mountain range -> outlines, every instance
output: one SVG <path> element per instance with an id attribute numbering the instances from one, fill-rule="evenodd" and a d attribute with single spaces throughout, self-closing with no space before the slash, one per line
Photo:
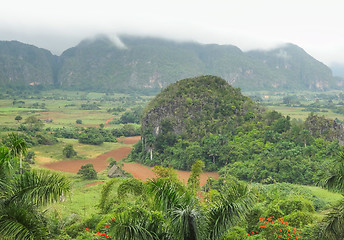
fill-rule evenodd
<path id="1" fill-rule="evenodd" d="M 293 44 L 288 44 L 272 50 L 259 50 L 244 52 L 237 47 L 232 45 L 202 44 L 191 42 L 176 42 L 164 39 L 130 36 L 120 36 L 121 45 L 115 43 L 105 36 L 99 36 L 92 39 L 83 40 L 76 46 L 68 49 L 59 56 L 54 55 L 48 50 L 16 41 L 0 41 L 0 86 L 5 87 L 13 87 L 35 85 L 54 87 L 65 89 L 96 91 L 116 91 L 127 92 L 136 91 L 157 93 L 170 84 L 181 79 L 203 75 L 215 75 L 224 79 L 232 85 L 246 91 L 271 90 L 278 91 L 291 91 L 300 90 L 323 91 L 335 89 L 342 89 L 344 85 L 344 78 L 334 77 L 330 68 L 308 54 L 301 48 Z"/>

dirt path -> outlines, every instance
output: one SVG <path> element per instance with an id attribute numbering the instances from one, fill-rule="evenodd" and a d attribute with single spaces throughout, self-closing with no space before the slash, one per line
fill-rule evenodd
<path id="1" fill-rule="evenodd" d="M 42 167 L 54 170 L 75 173 L 77 173 L 81 166 L 86 164 L 88 163 L 92 163 L 94 167 L 94 169 L 98 172 L 105 170 L 108 165 L 107 158 L 112 157 L 117 161 L 118 161 L 127 156 L 131 150 L 131 148 L 129 147 L 122 147 L 103 154 L 98 156 L 95 158 L 91 159 L 75 160 L 61 161 L 52 163 L 44 164 L 43 163 Z"/>
<path id="2" fill-rule="evenodd" d="M 129 154 L 131 150 L 130 146 L 126 147 L 122 147 L 103 154 L 96 157 L 92 159 L 76 160 L 55 162 L 41 165 L 43 167 L 54 170 L 75 173 L 77 173 L 81 166 L 87 163 L 92 163 L 96 171 L 99 172 L 105 170 L 108 164 L 106 160 L 107 158 L 112 157 L 117 161 L 118 161 L 125 157 Z M 148 179 L 156 177 L 151 168 L 137 163 L 124 163 L 123 170 L 132 174 L 136 178 L 145 181 Z M 206 172 L 201 174 L 201 185 L 204 185 L 209 177 L 217 178 L 219 177 L 218 173 L 214 172 Z M 186 184 L 191 172 L 187 171 L 182 171 L 176 170 L 178 177 L 182 182 Z M 140 140 L 140 136 L 136 136 L 134 137 L 128 137 L 124 139 L 117 139 L 122 142 L 129 145 L 134 144 Z"/>

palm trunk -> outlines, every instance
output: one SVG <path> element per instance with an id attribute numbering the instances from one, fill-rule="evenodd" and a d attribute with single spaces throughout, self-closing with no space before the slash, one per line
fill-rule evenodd
<path id="1" fill-rule="evenodd" d="M 22 159 L 22 153 L 20 153 L 20 174 L 23 174 Z"/>

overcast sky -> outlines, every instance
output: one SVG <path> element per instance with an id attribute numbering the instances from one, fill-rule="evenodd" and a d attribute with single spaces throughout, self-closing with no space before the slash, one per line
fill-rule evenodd
<path id="1" fill-rule="evenodd" d="M 260 48 L 270 48 L 288 42 L 298 45 L 314 57 L 328 65 L 336 62 L 344 64 L 344 2 L 340 0 L 180 0 L 46 0 L 3 0 L 0 9 L 0 40 L 16 40 L 48 49 L 58 55 L 68 48 L 77 45 L 82 39 L 103 33 L 114 37 L 118 34 L 128 34 L 170 38 L 169 39 L 194 41 L 202 43 L 233 44 L 245 51 Z"/>

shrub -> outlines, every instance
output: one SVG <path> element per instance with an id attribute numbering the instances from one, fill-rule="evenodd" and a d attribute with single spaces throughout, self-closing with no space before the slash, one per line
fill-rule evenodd
<path id="1" fill-rule="evenodd" d="M 285 218 L 292 226 L 297 227 L 299 228 L 309 224 L 313 223 L 313 214 L 309 213 L 310 212 L 295 211 L 285 217 Z"/>
<path id="2" fill-rule="evenodd" d="M 110 168 L 114 165 L 117 165 L 117 161 L 112 157 L 110 157 L 105 160 L 109 163 L 108 167 Z"/>
<path id="3" fill-rule="evenodd" d="M 104 141 L 104 137 L 96 130 L 88 128 L 88 129 L 85 130 L 85 132 L 79 135 L 79 142 L 85 144 L 97 145 L 101 145 Z"/>
<path id="4" fill-rule="evenodd" d="M 52 145 L 56 143 L 57 143 L 57 139 L 52 135 L 51 135 L 44 133 L 39 133 L 35 136 L 37 140 L 38 145 L 39 144 L 46 145 Z"/>
<path id="5" fill-rule="evenodd" d="M 97 173 L 94 168 L 93 165 L 94 164 L 89 163 L 84 165 L 83 164 L 79 170 L 77 174 L 83 175 L 81 176 L 85 179 L 91 180 L 89 179 L 97 179 Z"/>
<path id="6" fill-rule="evenodd" d="M 77 155 L 77 153 L 74 149 L 72 144 L 68 144 L 63 150 L 63 155 L 68 158 L 70 158 Z"/>
<path id="7" fill-rule="evenodd" d="M 284 221 L 284 219 L 282 218 L 275 218 L 273 215 L 272 217 L 266 218 L 259 218 L 259 231 L 248 233 L 244 235 L 245 239 L 252 239 L 250 238 L 259 239 L 266 239 L 270 240 L 277 239 L 282 240 L 293 239 L 297 239 L 301 238 L 300 231 L 295 227 L 291 227 L 288 222 Z"/>
<path id="8" fill-rule="evenodd" d="M 19 115 L 15 117 L 15 120 L 19 122 L 21 119 L 22 121 L 22 117 Z"/>

